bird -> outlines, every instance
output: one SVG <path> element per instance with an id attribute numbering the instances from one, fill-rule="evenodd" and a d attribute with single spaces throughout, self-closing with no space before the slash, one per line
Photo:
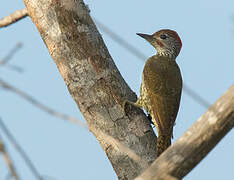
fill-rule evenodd
<path id="1" fill-rule="evenodd" d="M 176 31 L 168 29 L 163 29 L 158 31 L 151 35 L 139 33 L 136 34 L 143 38 L 147 41 L 156 49 L 157 53 L 148 59 L 145 64 L 142 75 L 142 80 L 140 90 L 140 95 L 135 103 L 132 103 L 137 107 L 145 109 L 150 115 L 152 117 L 152 121 L 156 128 L 158 133 L 157 144 L 157 156 L 164 152 L 171 144 L 171 140 L 173 137 L 173 129 L 177 115 L 179 109 L 181 96 L 182 86 L 182 78 L 179 66 L 176 62 L 176 59 L 180 52 L 182 47 L 182 42 L 179 36 Z"/>

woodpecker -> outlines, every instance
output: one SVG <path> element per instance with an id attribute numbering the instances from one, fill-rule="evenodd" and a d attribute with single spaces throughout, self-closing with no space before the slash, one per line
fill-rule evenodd
<path id="1" fill-rule="evenodd" d="M 182 46 L 182 42 L 180 38 L 176 32 L 172 30 L 167 29 L 163 29 L 151 35 L 138 33 L 136 34 L 143 38 L 151 44 L 157 51 L 156 55 L 152 56 L 146 61 L 143 72 L 140 93 L 140 95 L 137 101 L 134 105 L 145 109 L 151 116 L 153 122 L 157 129 L 158 134 L 157 145 L 157 151 L 158 156 L 171 145 L 171 140 L 173 137 L 173 128 L 179 108 L 181 96 L 182 86 L 182 80 L 181 73 L 179 67 L 176 62 L 176 57 L 178 56 Z"/>

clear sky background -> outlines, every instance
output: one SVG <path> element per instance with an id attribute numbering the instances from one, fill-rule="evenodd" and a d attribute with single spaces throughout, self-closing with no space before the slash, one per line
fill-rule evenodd
<path id="1" fill-rule="evenodd" d="M 179 34 L 183 42 L 183 48 L 177 60 L 182 72 L 184 82 L 210 103 L 214 103 L 234 82 L 234 17 L 234 0 L 221 1 L 217 0 L 175 1 L 168 0 L 162 1 L 113 1 L 101 0 L 95 1 L 87 0 L 92 16 L 100 21 L 110 28 L 125 40 L 132 44 L 148 57 L 152 56 L 156 51 L 145 41 L 136 35 L 137 32 L 146 33 L 152 33 L 163 28 L 175 29 Z M 0 116 L 7 125 L 13 134 L 34 163 L 40 173 L 48 179 L 64 180 L 91 179 L 99 179 L 108 180 L 117 178 L 110 163 L 93 135 L 83 128 L 48 115 L 12 93 L 0 88 Z M 23 68 L 25 72 L 20 74 L 0 66 L 0 77 L 11 84 L 28 93 L 45 104 L 59 111 L 75 117 L 85 122 L 75 103 L 69 94 L 67 89 L 36 28 L 28 17 L 15 24 L 0 30 L 0 60 L 19 42 L 23 42 L 23 47 L 9 63 Z M 232 130 L 193 171 L 183 179 L 187 180 L 210 179 L 214 180 L 227 179 L 234 179 L 233 173 L 234 151 L 234 133 Z M 134 91 L 139 95 L 139 90 L 144 62 L 128 52 L 100 30 L 106 44 L 123 77 Z M 207 109 L 190 98 L 187 94 L 183 93 L 182 100 L 174 131 L 175 140 L 181 136 Z M 3 138 L 20 175 L 23 180 L 31 180 L 35 179 L 21 158 L 0 130 L 0 134 Z M 18 9 L 24 8 L 23 1 L 15 0 L 1 1 L 0 12 L 0 17 L 3 17 Z M 8 170 L 0 155 L 0 180 L 4 180 Z"/>

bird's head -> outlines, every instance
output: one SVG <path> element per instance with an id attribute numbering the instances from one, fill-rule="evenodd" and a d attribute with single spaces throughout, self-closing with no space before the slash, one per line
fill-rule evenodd
<path id="1" fill-rule="evenodd" d="M 163 29 L 163 30 L 158 31 L 151 35 L 138 33 L 136 34 L 147 40 L 150 44 L 156 48 L 157 52 L 160 56 L 167 56 L 173 59 L 175 59 L 178 55 L 180 51 L 182 46 L 182 42 L 176 31 L 171 30 L 167 29 Z"/>

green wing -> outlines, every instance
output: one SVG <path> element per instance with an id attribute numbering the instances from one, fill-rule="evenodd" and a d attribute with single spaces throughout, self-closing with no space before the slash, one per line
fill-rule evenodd
<path id="1" fill-rule="evenodd" d="M 160 57 L 154 56 L 147 60 L 143 73 L 144 80 L 144 84 L 147 91 L 147 93 L 150 98 L 150 105 L 152 108 L 151 114 L 153 118 L 155 124 L 158 129 L 158 133 L 161 134 L 168 135 L 172 136 L 172 132 L 174 124 L 178 111 L 180 102 L 182 86 L 182 79 L 180 71 L 178 66 L 175 61 L 169 59 L 165 57 Z"/>

